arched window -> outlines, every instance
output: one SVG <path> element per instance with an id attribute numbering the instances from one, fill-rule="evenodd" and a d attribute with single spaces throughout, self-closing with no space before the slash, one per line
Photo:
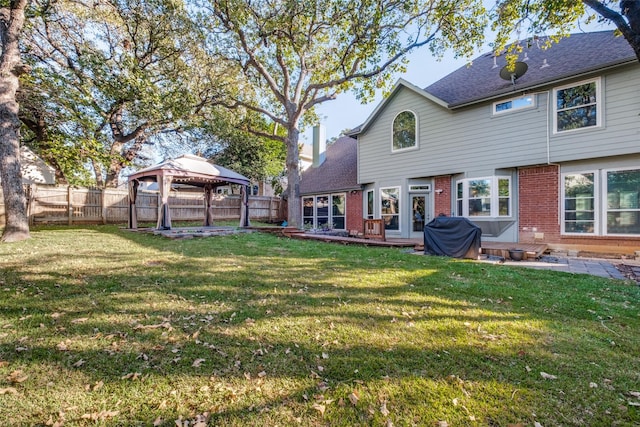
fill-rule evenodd
<path id="1" fill-rule="evenodd" d="M 410 111 L 403 111 L 396 116 L 393 122 L 392 149 L 394 151 L 417 147 L 417 120 L 415 114 Z"/>

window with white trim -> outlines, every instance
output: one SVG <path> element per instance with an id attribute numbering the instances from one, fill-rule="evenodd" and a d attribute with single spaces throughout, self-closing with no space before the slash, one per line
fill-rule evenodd
<path id="1" fill-rule="evenodd" d="M 507 217 L 511 216 L 511 177 L 506 177 L 495 176 L 493 177 L 477 178 L 460 180 L 456 182 L 456 215 L 467 217 Z"/>
<path id="2" fill-rule="evenodd" d="M 322 195 L 302 197 L 303 223 L 305 227 L 314 228 L 327 228 L 341 230 L 345 230 L 346 222 L 346 197 L 345 193 L 339 193 L 335 194 Z"/>
<path id="3" fill-rule="evenodd" d="M 380 188 L 381 208 L 381 217 L 384 221 L 385 226 L 385 230 L 398 231 L 400 230 L 400 187 Z"/>
<path id="4" fill-rule="evenodd" d="M 417 147 L 417 116 L 411 111 L 406 110 L 401 112 L 395 116 L 392 127 L 392 151 L 397 151 L 409 149 Z"/>
<path id="5" fill-rule="evenodd" d="M 496 102 L 493 105 L 493 114 L 496 115 L 502 114 L 528 108 L 535 107 L 536 105 L 535 99 L 534 95 L 524 95 L 524 96 Z"/>
<path id="6" fill-rule="evenodd" d="M 634 169 L 630 170 L 614 170 L 606 171 L 606 177 L 607 181 L 606 188 L 607 193 L 606 222 L 606 228 L 605 233 L 609 235 L 636 235 L 640 234 L 640 169 Z"/>
<path id="7" fill-rule="evenodd" d="M 570 86 L 566 86 L 553 89 L 554 105 L 554 133 L 559 133 L 591 127 L 597 127 L 601 126 L 602 109 L 601 100 L 601 81 L 599 78 L 594 80 L 581 82 Z"/>
<path id="8" fill-rule="evenodd" d="M 596 174 L 593 172 L 579 173 L 565 174 L 563 177 L 563 232 L 569 234 L 596 234 Z"/>
<path id="9" fill-rule="evenodd" d="M 373 219 L 374 217 L 374 190 L 368 190 L 367 193 L 366 218 L 369 219 Z"/>

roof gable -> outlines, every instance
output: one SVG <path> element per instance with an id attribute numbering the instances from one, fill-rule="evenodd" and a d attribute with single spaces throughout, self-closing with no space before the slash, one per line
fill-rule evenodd
<path id="1" fill-rule="evenodd" d="M 554 82 L 560 81 L 617 66 L 637 61 L 634 51 L 623 37 L 615 37 L 613 30 L 588 33 L 578 33 L 562 39 L 547 49 L 543 49 L 544 39 L 538 40 L 530 46 L 523 49 L 519 61 L 525 62 L 528 68 L 525 74 L 516 80 L 515 85 L 499 76 L 499 72 L 506 64 L 505 55 L 496 57 L 491 53 L 486 53 L 473 60 L 472 64 L 462 67 L 424 89 L 429 94 L 445 101 L 449 108 L 454 108 L 517 92 L 521 92 Z M 525 47 L 527 42 L 520 42 Z"/>
<path id="2" fill-rule="evenodd" d="M 349 136 L 354 136 L 366 131 L 370 125 L 374 122 L 378 116 L 401 90 L 409 90 L 436 104 L 446 108 L 448 104 L 437 96 L 427 92 L 403 79 L 399 79 L 394 86 L 389 94 L 374 110 L 363 124 L 355 128 L 349 132 Z"/>

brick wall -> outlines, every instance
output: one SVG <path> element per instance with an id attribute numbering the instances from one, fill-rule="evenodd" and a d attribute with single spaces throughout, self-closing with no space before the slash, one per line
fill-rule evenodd
<path id="1" fill-rule="evenodd" d="M 452 195 L 451 192 L 451 176 L 440 176 L 435 178 L 434 187 L 434 213 L 435 217 L 442 215 L 451 216 Z M 438 194 L 437 190 L 442 190 L 442 192 Z"/>
<path id="2" fill-rule="evenodd" d="M 560 241 L 559 208 L 559 175 L 558 166 L 551 165 L 520 169 L 518 173 L 519 215 L 519 242 L 535 242 L 537 233 L 543 233 L 543 239 L 538 239 L 545 242 Z"/>
<path id="3" fill-rule="evenodd" d="M 548 244 L 550 248 L 574 250 L 581 252 L 606 253 L 629 255 L 640 249 L 640 238 L 607 236 L 560 236 L 560 174 L 557 166 L 551 165 L 535 167 L 520 169 L 518 182 L 519 192 L 519 241 L 523 243 L 538 242 Z"/>
<path id="4" fill-rule="evenodd" d="M 363 192 L 358 190 L 359 191 L 353 191 L 347 192 L 347 196 L 346 203 L 347 207 L 346 220 L 347 222 L 346 227 L 348 231 L 356 230 L 360 233 L 364 233 L 363 220 Z"/>

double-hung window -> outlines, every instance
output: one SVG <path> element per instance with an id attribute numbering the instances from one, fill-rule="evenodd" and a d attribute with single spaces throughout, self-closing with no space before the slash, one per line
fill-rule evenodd
<path id="1" fill-rule="evenodd" d="M 505 177 L 495 176 L 493 177 L 466 179 L 457 181 L 456 186 L 456 215 L 467 217 L 507 217 L 511 216 L 511 181 L 510 177 Z"/>
<path id="2" fill-rule="evenodd" d="M 599 78 L 591 81 L 585 81 L 569 86 L 560 87 L 553 90 L 554 102 L 554 132 L 558 133 L 587 128 L 601 126 L 602 116 L 601 93 L 601 81 Z"/>

